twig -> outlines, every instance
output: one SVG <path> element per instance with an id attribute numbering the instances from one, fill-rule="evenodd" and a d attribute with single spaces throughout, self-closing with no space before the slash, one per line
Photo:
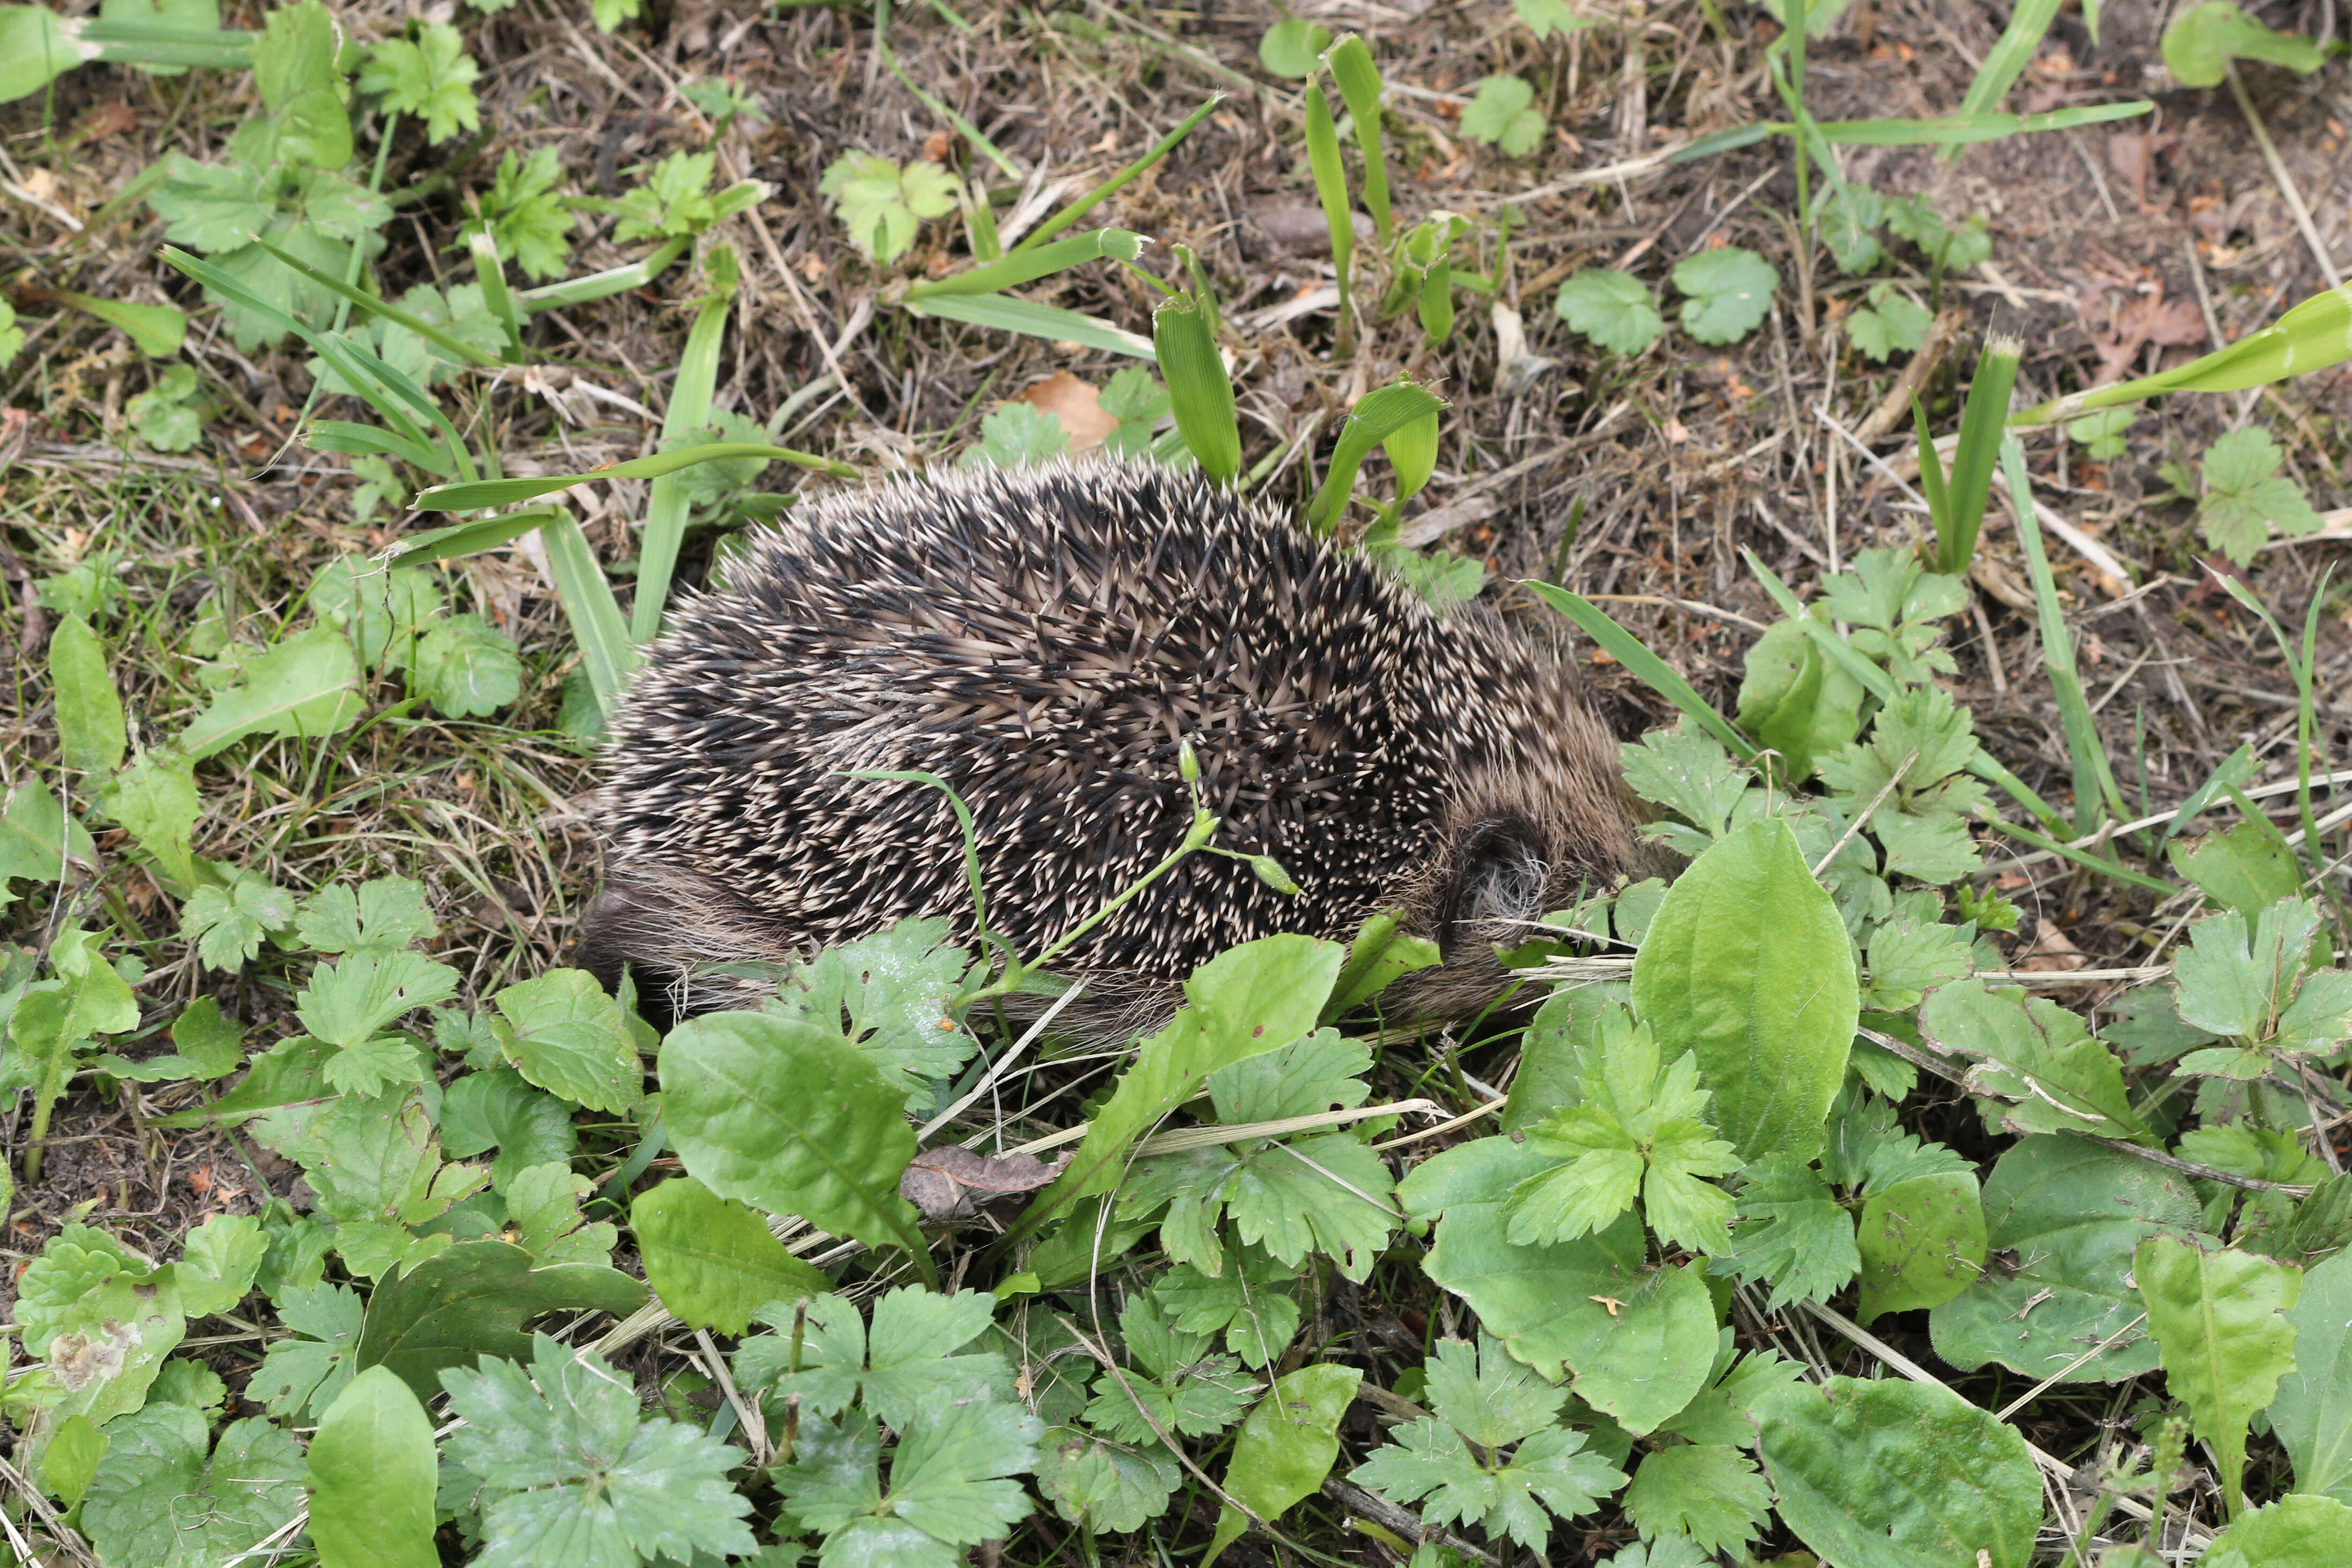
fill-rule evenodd
<path id="1" fill-rule="evenodd" d="M 2342 287 L 2343 276 L 2330 258 L 2303 196 L 2290 175 L 2267 129 L 2243 83 L 2234 61 L 2225 63 L 2226 79 L 2245 120 L 2253 133 L 2270 172 L 2321 272 L 2331 289 Z"/>
<path id="2" fill-rule="evenodd" d="M 1327 1476 L 1320 1488 L 1323 1494 L 1349 1510 L 1416 1544 L 1433 1542 L 1481 1563 L 1498 1564 L 1498 1559 L 1448 1531 L 1428 1526 L 1418 1515 L 1334 1476 Z"/>

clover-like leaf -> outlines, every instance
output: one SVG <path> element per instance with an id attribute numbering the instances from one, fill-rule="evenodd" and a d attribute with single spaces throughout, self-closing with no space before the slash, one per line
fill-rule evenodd
<path id="1" fill-rule="evenodd" d="M 1532 107 L 1535 89 L 1524 79 L 1511 74 L 1486 77 L 1479 82 L 1470 102 L 1463 107 L 1458 126 L 1464 135 L 1474 141 L 1496 146 L 1511 157 L 1526 156 L 1540 143 L 1548 124 L 1541 111 Z"/>
<path id="2" fill-rule="evenodd" d="M 956 205 L 956 179 L 937 163 L 917 161 L 901 167 L 885 157 L 860 152 L 846 153 L 825 170 L 820 181 L 820 193 L 831 198 L 855 247 L 873 264 L 887 266 L 909 250 L 923 220 L 947 215 Z"/>

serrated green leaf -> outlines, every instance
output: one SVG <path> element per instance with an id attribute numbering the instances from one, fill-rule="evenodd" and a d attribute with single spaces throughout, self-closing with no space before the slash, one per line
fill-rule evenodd
<path id="1" fill-rule="evenodd" d="M 258 1417 L 228 1425 L 207 1457 L 205 1417 L 184 1405 L 161 1405 L 120 1417 L 109 1429 L 109 1446 L 82 1504 L 82 1524 L 104 1561 L 147 1568 L 212 1568 L 256 1546 L 295 1517 L 302 1503 L 303 1459 L 292 1437 Z"/>
<path id="2" fill-rule="evenodd" d="M 1644 1456 L 1621 1501 L 1646 1541 L 1664 1535 L 1685 1535 L 1707 1553 L 1737 1550 L 1760 1533 L 1770 1509 L 1770 1490 L 1752 1460 L 1738 1447 L 1714 1445 L 1687 1445 L 1658 1449 Z"/>
<path id="3" fill-rule="evenodd" d="M 2218 834 L 2194 838 L 2174 838 L 2166 847 L 2172 868 L 2220 905 L 2252 919 L 2274 903 L 2293 900 L 2301 892 L 2303 873 L 2283 833 L 2265 817 L 2242 822 Z"/>
<path id="4" fill-rule="evenodd" d="M 1132 1296 L 1119 1313 L 1120 1331 L 1132 1364 L 1118 1377 L 1107 1369 L 1096 1378 L 1085 1417 L 1088 1426 L 1119 1442 L 1150 1447 L 1159 1445 L 1163 1432 L 1202 1437 L 1221 1433 L 1242 1418 L 1258 1384 L 1240 1373 L 1235 1358 L 1207 1354 L 1211 1337 L 1173 1328 L 1153 1295 Z"/>
<path id="5" fill-rule="evenodd" d="M 433 1425 L 414 1393 L 390 1371 L 377 1366 L 355 1378 L 327 1408 L 306 1453 L 310 1497 L 309 1531 L 321 1568 L 437 1568 L 439 1554 L 434 1542 L 436 1465 Z"/>
<path id="6" fill-rule="evenodd" d="M 740 1337 L 760 1307 L 827 1295 L 833 1283 L 814 1268 L 789 1254 L 753 1209 L 718 1196 L 691 1177 L 672 1179 L 635 1197 L 631 1208 L 631 1226 L 648 1282 L 668 1310 L 687 1324 Z"/>
<path id="7" fill-rule="evenodd" d="M 192 760 L 171 747 L 143 750 L 108 783 L 103 797 L 105 808 L 160 865 L 165 874 L 183 888 L 197 889 L 199 879 L 192 846 L 192 833 L 203 812 L 194 779 Z"/>
<path id="8" fill-rule="evenodd" d="M 298 1424 L 331 1405 L 354 1376 L 357 1342 L 362 1328 L 364 1302 L 347 1286 L 323 1283 L 289 1287 L 275 1300 L 282 1324 L 302 1337 L 274 1340 L 248 1385 L 248 1395 L 261 1397 L 271 1415 Z"/>
<path id="9" fill-rule="evenodd" d="M 180 935 L 195 942 L 199 958 L 207 967 L 233 973 L 256 956 L 265 937 L 293 925 L 298 909 L 293 895 L 270 884 L 266 879 L 241 868 L 234 871 L 228 887 L 197 886 L 183 909 Z"/>
<path id="10" fill-rule="evenodd" d="M 1943 986 L 1930 995 L 1921 1016 L 1923 1028 L 1939 1048 L 1973 1059 L 1967 1079 L 1969 1089 L 2016 1102 L 2004 1115 L 2011 1129 L 2023 1133 L 2075 1131 L 2126 1138 L 2145 1137 L 2146 1131 L 2133 1111 L 2118 1062 L 2104 1043 L 2090 1035 L 2077 1015 L 2016 987 L 1992 987 L 1970 978 Z"/>
<path id="11" fill-rule="evenodd" d="M 577 1143 L 570 1110 L 554 1097 L 530 1086 L 511 1068 L 499 1067 L 466 1074 L 448 1086 L 444 1097 L 439 1124 L 444 1152 L 457 1159 L 470 1159 L 495 1147 L 500 1152 L 490 1166 L 491 1186 L 502 1194 L 516 1173 L 525 1168 L 551 1162 L 568 1162 Z"/>
<path id="12" fill-rule="evenodd" d="M 2295 1325 L 2281 1314 L 2296 1304 L 2302 1280 L 2301 1270 L 2250 1253 L 2152 1235 L 2139 1243 L 2132 1263 L 2152 1335 L 2160 1350 L 2168 1392 L 2189 1405 L 2196 1435 L 2210 1445 L 2219 1461 L 2222 1494 L 2233 1517 L 2240 1511 L 2248 1424 L 2252 1415 L 2271 1404 L 2281 1378 L 2294 1368 Z"/>
<path id="13" fill-rule="evenodd" d="M 1770 1284 L 1769 1309 L 1776 1310 L 1795 1300 L 1826 1300 L 1852 1279 L 1861 1268 L 1853 1219 L 1807 1156 L 1782 1152 L 1748 1165 L 1738 1200 L 1739 1228 L 1735 1238 L 1734 1259 L 1745 1279 Z"/>
<path id="14" fill-rule="evenodd" d="M 79 820 L 70 816 L 45 781 L 37 775 L 25 778 L 9 792 L 5 810 L 0 812 L 0 909 L 16 900 L 8 888 L 12 879 L 55 884 L 64 878 L 68 859 L 94 867 L 98 856 L 93 840 Z"/>
<path id="15" fill-rule="evenodd" d="M 869 262 L 887 267 L 911 247 L 923 220 L 944 216 L 955 208 L 955 179 L 936 163 L 917 161 L 901 167 L 885 157 L 852 151 L 830 164 L 820 180 L 820 193 L 830 197 L 853 245 Z"/>
<path id="16" fill-rule="evenodd" d="M 992 1296 L 973 1290 L 950 1295 L 901 1286 L 877 1300 L 870 1332 L 856 1306 L 831 1293 L 815 1298 L 808 1305 L 798 1373 L 789 1370 L 794 1308 L 780 1300 L 754 1314 L 755 1320 L 787 1331 L 747 1340 L 736 1354 L 736 1377 L 744 1388 L 766 1390 L 777 1404 L 797 1394 L 804 1409 L 824 1415 L 838 1414 L 856 1400 L 894 1428 L 904 1429 L 925 1407 L 1011 1393 L 1011 1373 L 1003 1357 L 992 1352 L 956 1353 L 987 1331 L 995 1305 Z"/>
<path id="17" fill-rule="evenodd" d="M 478 66 L 465 53 L 464 42 L 457 28 L 445 23 L 424 22 L 414 41 L 394 37 L 371 47 L 358 83 L 362 91 L 382 95 L 385 110 L 419 116 L 425 120 L 428 142 L 436 143 L 479 126 L 479 113 L 472 84 L 479 75 Z"/>
<path id="18" fill-rule="evenodd" d="M 1572 329 L 1602 349 L 1622 354 L 1638 354 L 1655 342 L 1664 327 L 1649 288 L 1629 274 L 1606 268 L 1587 268 L 1570 276 L 1562 286 L 1555 302 L 1556 314 Z"/>
<path id="19" fill-rule="evenodd" d="M 488 1357 L 476 1372 L 453 1367 L 440 1375 L 453 1411 L 468 1423 L 447 1438 L 446 1457 L 486 1483 L 480 1568 L 566 1568 L 583 1563 L 629 1563 L 659 1555 L 688 1563 L 698 1553 L 748 1555 L 756 1546 L 742 1520 L 751 1505 L 727 1479 L 740 1452 L 714 1437 L 665 1418 L 641 1416 L 635 1385 L 592 1352 L 577 1352 L 541 1334 L 533 1339 L 530 1372 L 511 1361 Z"/>
<path id="20" fill-rule="evenodd" d="M 1531 107 L 1535 89 L 1525 79 L 1508 74 L 1483 78 L 1469 102 L 1463 107 L 1458 125 L 1463 134 L 1473 141 L 1495 146 L 1511 157 L 1524 156 L 1539 144 L 1549 123 L 1541 112 Z"/>
<path id="21" fill-rule="evenodd" d="M 950 1013 L 949 1003 L 961 993 L 970 957 L 948 942 L 950 923 L 939 919 L 904 919 L 878 934 L 823 950 L 812 960 L 795 963 L 790 980 L 766 1009 L 781 1016 L 802 1018 L 844 1034 L 905 1095 L 910 1114 L 929 1107 L 938 1084 L 952 1078 L 978 1048 L 978 1043 Z"/>
<path id="22" fill-rule="evenodd" d="M 1055 1426 L 1044 1433 L 1035 1477 L 1037 1489 L 1063 1519 L 1097 1531 L 1120 1533 L 1136 1531 L 1165 1511 L 1185 1472 L 1157 1439 L 1143 1445 L 1118 1445 L 1075 1426 Z"/>
<path id="23" fill-rule="evenodd" d="M 532 980 L 502 989 L 491 999 L 502 1021 L 499 1042 L 509 1059 L 526 1080 L 593 1111 L 625 1112 L 643 1099 L 643 1066 L 634 1036 L 615 999 L 583 970 L 554 969 Z"/>
<path id="24" fill-rule="evenodd" d="M 395 876 L 371 879 L 356 888 L 340 883 L 322 888 L 304 900 L 295 923 L 301 942 L 327 953 L 386 952 L 397 951 L 437 934 L 438 927 L 429 910 L 421 883 Z"/>
<path id="25" fill-rule="evenodd" d="M 415 682 L 436 711 L 447 717 L 486 717 L 514 702 L 520 697 L 523 668 L 513 640 L 478 615 L 463 614 L 442 618 L 418 640 L 413 668 Z"/>
<path id="26" fill-rule="evenodd" d="M 2334 1498 L 2297 1495 L 2284 1496 L 2241 1516 L 2218 1536 L 2199 1561 L 2205 1568 L 2329 1568 L 2342 1561 L 2344 1543 L 2352 1537 L 2352 1508 Z"/>
<path id="27" fill-rule="evenodd" d="M 522 1168 L 502 1193 L 508 1205 L 509 1235 L 530 1254 L 535 1264 L 607 1264 L 618 1237 L 617 1226 L 607 1221 L 586 1222 L 579 1205 L 596 1189 L 590 1178 L 573 1173 L 567 1162 L 555 1162 Z"/>
<path id="28" fill-rule="evenodd" d="M 1301 1306 L 1287 1286 L 1297 1273 L 1253 1248 L 1229 1249 L 1215 1275 L 1186 1263 L 1168 1270 L 1153 1287 L 1153 1293 L 1169 1311 L 1174 1327 L 1181 1331 L 1207 1334 L 1223 1331 L 1225 1347 L 1244 1365 L 1262 1372 L 1280 1359 L 1302 1322 Z"/>
<path id="29" fill-rule="evenodd" d="M 1771 1391 L 1756 1403 L 1761 1454 L 1778 1496 L 1780 1519 L 1805 1543 L 1842 1568 L 1911 1568 L 1927 1563 L 2027 1568 L 2042 1517 L 2042 1482 L 2021 1433 L 1944 1388 L 1895 1380 L 1864 1381 L 1840 1376 L 1822 1384 L 1797 1384 Z"/>

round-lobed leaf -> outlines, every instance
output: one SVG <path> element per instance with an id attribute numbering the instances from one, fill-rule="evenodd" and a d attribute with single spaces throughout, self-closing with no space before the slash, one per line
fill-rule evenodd
<path id="1" fill-rule="evenodd" d="M 721 1012 L 693 1018 L 666 1037 L 658 1058 L 665 1123 L 688 1172 L 716 1194 L 752 1205 L 772 1215 L 797 1215 L 821 1229 L 875 1246 L 902 1246 L 914 1232 L 916 1211 L 898 1195 L 899 1179 L 916 1151 L 916 1136 L 903 1117 L 903 1093 L 893 1089 L 868 1058 L 838 1033 L 807 1021 L 747 1012 Z"/>
<path id="2" fill-rule="evenodd" d="M 1840 1376 L 1822 1384 L 1795 1384 L 1770 1390 L 1751 1407 L 1760 1431 L 1759 1450 L 1779 1497 L 1780 1519 L 1833 1568 L 2027 1567 L 2042 1517 L 2042 1484 L 2024 1439 L 2015 1429 L 1943 1387 L 1890 1380 L 1866 1381 Z"/>
<path id="3" fill-rule="evenodd" d="M 1276 23 L 1262 36 L 1258 52 L 1262 65 L 1274 75 L 1302 80 L 1314 75 L 1333 35 L 1318 22 L 1293 17 Z"/>
<path id="4" fill-rule="evenodd" d="M 1748 1161 L 1778 1152 L 1807 1156 L 1817 1148 L 1830 1106 L 1842 1082 L 1858 1016 L 1859 993 L 1850 939 L 1830 894 L 1815 879 L 1787 822 L 1763 818 L 1725 837 L 1703 852 L 1668 889 L 1633 963 L 1633 993 L 1636 1015 L 1655 1032 L 1664 1058 L 1696 1052 L 1703 1082 L 1714 1091 L 1717 1129 Z"/>
<path id="5" fill-rule="evenodd" d="M 1714 345 L 1734 343 L 1750 334 L 1768 314 L 1771 297 L 1780 280 L 1778 271 L 1759 255 L 1735 246 L 1700 251 L 1677 264 L 1672 272 L 1674 285 L 1686 296 L 1679 314 L 1685 330 L 1698 342 Z"/>
<path id="6" fill-rule="evenodd" d="M 1621 354 L 1637 354 L 1655 342 L 1664 326 L 1649 288 L 1627 273 L 1607 268 L 1585 268 L 1565 280 L 1556 300 L 1556 312 L 1568 325 L 1602 349 Z"/>

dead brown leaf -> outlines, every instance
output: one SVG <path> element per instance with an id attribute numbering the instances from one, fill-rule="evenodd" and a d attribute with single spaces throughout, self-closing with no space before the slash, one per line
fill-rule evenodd
<path id="1" fill-rule="evenodd" d="M 918 1209 L 928 1223 L 956 1223 L 975 1218 L 982 1205 L 997 1197 L 1036 1190 L 1057 1177 L 1068 1161 L 1067 1154 L 1049 1165 L 1029 1153 L 989 1157 L 961 1147 L 950 1146 L 923 1151 L 909 1163 L 899 1180 L 900 1195 Z"/>
<path id="2" fill-rule="evenodd" d="M 1100 445 L 1118 426 L 1118 419 L 1101 409 L 1098 388 L 1066 371 L 1058 371 L 1018 394 L 1016 398 L 1055 416 L 1067 436 L 1071 451 L 1083 451 Z"/>
<path id="3" fill-rule="evenodd" d="M 2070 938 L 2055 925 L 2045 921 L 2041 922 L 2029 953 L 2020 967 L 2028 972 L 2071 972 L 2087 967 L 2089 960 Z"/>

